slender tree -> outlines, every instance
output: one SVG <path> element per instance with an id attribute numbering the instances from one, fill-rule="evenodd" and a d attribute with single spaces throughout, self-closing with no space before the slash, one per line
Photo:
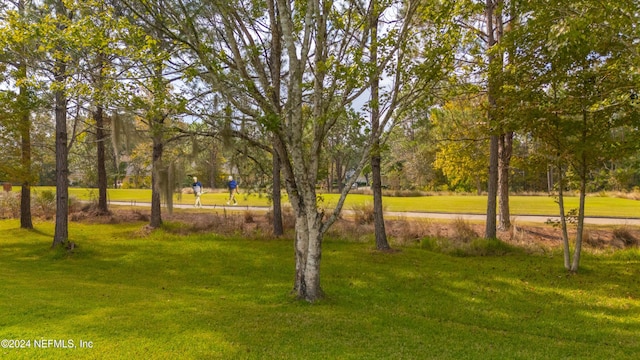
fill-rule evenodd
<path id="1" fill-rule="evenodd" d="M 485 233 L 485 238 L 496 238 L 496 233 L 497 203 L 499 172 L 499 142 L 500 136 L 498 132 L 498 108 L 497 104 L 499 95 L 500 87 L 499 79 L 496 73 L 497 68 L 502 68 L 502 58 L 500 54 L 494 53 L 494 49 L 500 40 L 502 23 L 502 19 L 498 10 L 502 5 L 502 0 L 486 0 L 486 6 L 485 10 L 486 18 L 486 28 L 488 57 L 488 67 L 489 71 L 487 92 L 488 106 L 488 120 L 490 135 L 489 170 L 487 193 L 487 205 Z"/>
<path id="2" fill-rule="evenodd" d="M 31 185 L 34 178 L 32 167 L 31 126 L 31 118 L 35 103 L 33 97 L 34 93 L 28 73 L 29 62 L 35 62 L 32 49 L 35 41 L 30 27 L 32 7 L 24 0 L 18 0 L 5 7 L 4 19 L 7 26 L 2 28 L 0 36 L 5 55 L 1 61 L 14 69 L 14 77 L 18 92 L 13 105 L 12 113 L 15 115 L 17 132 L 20 139 L 20 169 L 16 173 L 21 185 L 20 224 L 21 228 L 33 229 L 31 214 Z"/>
<path id="3" fill-rule="evenodd" d="M 296 218 L 295 252 L 296 264 L 294 291 L 298 297 L 312 302 L 323 296 L 320 281 L 321 238 L 338 216 L 348 190 L 368 158 L 370 146 L 366 145 L 353 177 L 348 181 L 335 210 L 326 218 L 318 206 L 316 191 L 321 156 L 327 135 L 332 129 L 344 108 L 370 87 L 367 77 L 368 60 L 361 51 L 369 36 L 368 15 L 358 3 L 340 4 L 322 1 L 310 1 L 304 6 L 285 0 L 272 0 L 261 3 L 212 3 L 195 1 L 166 3 L 162 11 L 145 2 L 139 4 L 139 17 L 162 29 L 165 35 L 182 44 L 199 60 L 199 78 L 214 92 L 218 92 L 239 111 L 268 131 L 273 135 L 273 148 L 279 159 L 286 187 Z M 395 55 L 407 31 L 390 32 L 397 41 L 379 54 L 380 64 L 387 64 Z M 389 26 L 401 30 L 401 20 Z M 287 64 L 279 72 L 277 64 Z M 384 130 L 387 124 L 381 123 L 380 128 Z M 272 47 L 275 41 L 282 46 Z M 161 19 L 160 24 L 151 19 Z M 132 2 L 130 8 L 137 8 Z"/>
<path id="4" fill-rule="evenodd" d="M 636 29 L 640 10 L 638 3 L 626 1 L 615 3 L 597 4 L 587 1 L 563 2 L 552 5 L 528 4 L 529 18 L 515 35 L 512 44 L 516 50 L 518 67 L 513 69 L 520 87 L 514 87 L 511 95 L 520 101 L 528 130 L 552 149 L 559 176 L 559 202 L 563 228 L 565 268 L 573 272 L 578 270 L 582 246 L 587 185 L 592 180 L 591 170 L 614 157 L 618 157 L 637 150 L 636 132 L 627 131 L 637 127 L 640 119 L 637 112 L 630 103 L 629 94 L 640 80 L 633 64 L 637 64 L 640 39 Z M 580 195 L 577 213 L 577 231 L 574 243 L 570 244 L 566 229 L 563 191 L 570 174 L 574 178 Z M 573 244 L 573 257 L 569 252 Z"/>
<path id="5" fill-rule="evenodd" d="M 54 237 L 52 247 L 57 247 L 68 241 L 68 210 L 69 206 L 68 179 L 69 172 L 68 161 L 67 98 L 65 86 L 65 82 L 67 78 L 67 60 L 64 55 L 66 51 L 62 42 L 58 42 L 54 47 L 52 52 L 54 65 L 53 70 L 54 83 L 53 84 L 55 103 L 56 173 L 56 217 Z M 71 15 L 62 0 L 57 0 L 54 5 L 53 9 L 55 13 L 56 27 L 57 32 L 63 34 L 68 27 Z"/>
<path id="6" fill-rule="evenodd" d="M 371 57 L 370 61 L 373 66 L 371 85 L 371 147 L 372 147 L 370 160 L 372 180 L 373 204 L 373 210 L 376 246 L 378 250 L 386 250 L 390 249 L 386 235 L 383 212 L 382 193 L 381 165 L 380 126 L 380 84 L 381 70 L 378 63 L 378 28 L 380 12 L 379 4 L 375 1 L 371 1 L 370 4 L 371 9 L 369 13 L 371 34 L 370 47 Z"/>
<path id="7" fill-rule="evenodd" d="M 32 177 L 31 162 L 31 124 L 29 106 L 30 101 L 29 90 L 27 84 L 27 60 L 26 51 L 23 51 L 24 58 L 18 59 L 18 82 L 21 84 L 19 88 L 19 98 L 18 103 L 21 104 L 22 110 L 20 114 L 21 154 L 21 161 L 23 178 L 21 192 L 21 212 L 20 220 L 21 228 L 33 229 L 31 214 L 31 181 Z M 26 15 L 25 0 L 20 0 L 18 3 L 18 11 L 22 18 Z"/>

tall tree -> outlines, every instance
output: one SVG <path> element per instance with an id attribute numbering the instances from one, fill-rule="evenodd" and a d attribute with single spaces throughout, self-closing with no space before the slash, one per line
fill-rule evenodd
<path id="1" fill-rule="evenodd" d="M 526 124 L 536 137 L 553 149 L 559 176 L 559 200 L 564 236 L 564 265 L 570 271 L 578 271 L 582 246 L 587 185 L 591 179 L 590 170 L 613 157 L 622 156 L 630 151 L 637 151 L 637 132 L 627 132 L 640 124 L 639 114 L 629 101 L 629 95 L 640 81 L 640 76 L 634 69 L 639 59 L 640 37 L 637 31 L 640 13 L 638 2 L 595 3 L 588 1 L 560 1 L 552 4 L 529 3 L 529 16 L 522 29 L 516 32 L 511 42 L 516 50 L 518 67 L 513 69 L 517 86 L 513 86 L 511 95 L 519 99 Z M 565 180 L 571 172 L 577 180 L 579 195 L 576 238 L 573 244 L 573 259 L 566 227 L 563 194 Z"/>
<path id="2" fill-rule="evenodd" d="M 381 150 L 390 134 L 389 128 L 384 125 L 393 122 L 397 123 L 405 119 L 415 106 L 428 107 L 434 102 L 435 90 L 450 73 L 453 61 L 453 50 L 459 39 L 459 29 L 454 27 L 451 20 L 458 11 L 455 5 L 436 1 L 423 1 L 418 5 L 412 2 L 402 3 L 401 7 L 384 2 L 370 1 L 369 8 L 370 25 L 369 56 L 371 92 L 370 111 L 371 139 L 372 152 L 370 160 L 374 201 L 374 214 L 376 245 L 379 250 L 389 249 L 384 226 L 382 199 L 381 166 Z M 380 20 L 390 12 L 399 11 L 403 13 L 404 19 L 400 23 L 399 36 L 387 31 L 386 26 L 380 26 Z M 378 52 L 386 53 L 387 44 L 394 44 L 398 47 L 397 56 L 378 59 Z M 391 85 L 381 86 L 383 79 L 390 79 Z"/>
<path id="3" fill-rule="evenodd" d="M 514 21 L 514 15 L 508 11 L 516 8 L 510 5 L 515 1 L 495 0 L 485 0 L 481 2 L 473 1 L 465 3 L 468 8 L 459 19 L 460 24 L 467 30 L 467 41 L 463 42 L 462 57 L 462 64 L 460 68 L 466 76 L 471 72 L 470 81 L 480 81 L 487 100 L 486 106 L 487 120 L 490 140 L 489 147 L 486 224 L 484 236 L 488 238 L 496 237 L 497 227 L 498 204 L 500 209 L 500 228 L 508 228 L 510 224 L 510 218 L 508 202 L 509 190 L 508 182 L 510 162 L 512 150 L 513 130 L 508 127 L 505 116 L 504 108 L 506 103 L 503 93 L 503 84 L 505 60 L 504 49 L 500 46 L 505 30 L 505 24 L 509 24 Z"/>
<path id="4" fill-rule="evenodd" d="M 488 120 L 490 134 L 489 171 L 487 191 L 488 196 L 485 229 L 485 238 L 496 238 L 496 218 L 499 172 L 499 145 L 500 135 L 498 132 L 499 110 L 498 105 L 500 86 L 498 74 L 498 69 L 502 70 L 502 56 L 494 52 L 502 34 L 502 19 L 500 10 L 503 4 L 502 0 L 486 0 L 486 6 L 485 10 L 486 18 L 487 53 L 488 63 L 488 84 L 487 88 L 488 110 Z"/>
<path id="5" fill-rule="evenodd" d="M 14 72 L 12 77 L 18 90 L 13 106 L 12 112 L 15 117 L 17 131 L 20 138 L 20 168 L 17 172 L 21 187 L 20 224 L 21 228 L 33 229 L 31 214 L 31 185 L 33 181 L 31 137 L 31 116 L 35 105 L 32 86 L 28 73 L 29 61 L 34 62 L 34 58 L 32 49 L 36 40 L 30 27 L 32 7 L 24 0 L 18 0 L 7 4 L 7 8 L 3 8 L 6 27 L 2 28 L 0 36 L 4 54 L 2 62 L 13 67 Z"/>
<path id="6" fill-rule="evenodd" d="M 103 214 L 109 213 L 107 201 L 107 184 L 106 157 L 105 143 L 107 138 L 105 131 L 105 121 L 104 119 L 105 111 L 102 98 L 96 95 L 95 108 L 92 115 L 95 122 L 96 132 L 97 159 L 98 187 L 99 194 L 98 199 L 98 211 Z M 99 52 L 96 57 L 96 76 L 95 80 L 98 88 L 103 88 L 105 69 L 105 55 Z"/>
<path id="7" fill-rule="evenodd" d="M 294 291 L 298 297 L 312 302 L 323 296 L 320 281 L 320 260 L 323 235 L 337 218 L 349 188 L 368 158 L 370 146 L 365 146 L 354 176 L 348 181 L 335 210 L 326 219 L 318 207 L 316 187 L 321 156 L 326 137 L 347 105 L 369 88 L 367 62 L 361 50 L 368 40 L 369 30 L 368 15 L 357 2 L 338 4 L 331 1 L 310 1 L 305 3 L 283 0 L 269 0 L 264 2 L 240 2 L 214 3 L 197 1 L 166 3 L 162 11 L 143 1 L 139 16 L 150 24 L 156 24 L 168 36 L 187 47 L 193 56 L 199 60 L 200 79 L 209 86 L 209 91 L 218 92 L 239 111 L 272 133 L 274 151 L 279 157 L 286 188 L 296 217 L 295 253 L 296 265 Z M 392 32 L 396 41 L 379 55 L 380 63 L 386 63 L 398 53 L 399 42 L 405 39 L 401 19 L 389 26 L 399 30 Z M 282 45 L 282 53 L 273 48 L 274 36 Z M 274 64 L 286 64 L 280 71 L 274 71 Z M 387 124 L 381 123 L 380 129 L 384 129 Z M 281 98 L 273 97 L 280 91 Z M 152 19 L 162 19 L 159 24 Z"/>
<path id="8" fill-rule="evenodd" d="M 52 87 L 54 92 L 55 102 L 55 119 L 56 157 L 56 217 L 54 237 L 52 247 L 57 247 L 68 241 L 68 210 L 69 206 L 68 179 L 69 172 L 68 161 L 67 96 L 65 89 L 65 84 L 67 77 L 67 60 L 66 56 L 67 50 L 64 43 L 64 35 L 69 26 L 71 19 L 71 15 L 62 0 L 56 0 L 53 9 L 55 14 L 56 38 L 60 40 L 55 43 L 52 49 L 53 73 L 54 82 Z"/>
<path id="9" fill-rule="evenodd" d="M 380 122 L 380 92 L 381 70 L 378 63 L 378 43 L 379 39 L 378 30 L 381 4 L 379 4 L 375 1 L 371 1 L 370 4 L 371 9 L 369 13 L 371 34 L 370 45 L 370 60 L 373 67 L 371 77 L 371 113 L 370 117 L 371 125 L 371 156 L 370 161 L 372 181 L 373 202 L 374 232 L 377 250 L 386 250 L 390 249 L 386 235 L 383 212 L 382 193 L 381 165 Z"/>
<path id="10" fill-rule="evenodd" d="M 136 49 L 129 57 L 127 61 L 135 88 L 130 102 L 127 106 L 147 128 L 147 133 L 151 141 L 151 186 L 152 190 L 150 228 L 159 228 L 162 224 L 162 199 L 164 198 L 170 212 L 172 207 L 172 190 L 175 183 L 171 178 L 171 164 L 162 160 L 168 143 L 189 136 L 180 131 L 174 120 L 183 110 L 185 101 L 176 91 L 172 91 L 172 84 L 181 79 L 180 76 L 171 76 L 184 70 L 175 67 L 172 56 L 179 56 L 179 50 L 172 40 L 168 38 L 163 30 L 169 23 L 160 17 L 154 17 L 150 19 L 140 18 L 138 12 L 146 7 L 160 9 L 169 4 L 162 0 L 153 0 L 133 4 L 114 0 L 116 13 L 123 18 L 128 20 L 130 24 L 125 41 Z"/>
<path id="11" fill-rule="evenodd" d="M 21 151 L 21 161 L 23 178 L 21 192 L 21 212 L 20 220 L 21 228 L 25 228 L 29 229 L 33 228 L 31 216 L 31 180 L 32 176 L 31 165 L 31 125 L 29 107 L 30 100 L 29 95 L 29 90 L 27 84 L 27 60 L 26 51 L 22 52 L 23 57 L 18 60 L 17 68 L 18 68 L 19 97 L 18 102 L 22 108 L 20 115 Z M 18 11 L 22 18 L 27 14 L 24 0 L 18 1 Z"/>

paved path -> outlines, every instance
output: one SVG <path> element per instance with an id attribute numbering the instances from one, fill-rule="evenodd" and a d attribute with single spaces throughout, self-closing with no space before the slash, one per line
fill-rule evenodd
<path id="1" fill-rule="evenodd" d="M 486 216 L 482 214 L 459 214 L 443 213 L 421 212 L 399 212 L 387 211 L 384 215 L 393 217 L 406 218 L 441 219 L 455 219 L 460 218 L 465 220 L 480 221 L 486 220 Z M 640 226 L 640 218 L 622 218 L 600 217 L 585 217 L 585 224 L 602 225 L 629 225 Z M 237 210 L 263 212 L 270 210 L 270 207 L 235 205 L 237 206 L 223 205 L 203 205 L 200 209 L 221 210 Z M 536 223 L 545 223 L 550 219 L 555 221 L 559 221 L 559 216 L 551 215 L 513 215 L 511 220 L 515 222 Z M 122 206 L 137 206 L 150 207 L 150 202 L 122 201 L 110 201 L 108 204 Z M 194 209 L 193 205 L 183 204 L 174 204 L 174 208 Z M 352 214 L 354 211 L 347 209 L 342 209 L 343 214 Z"/>

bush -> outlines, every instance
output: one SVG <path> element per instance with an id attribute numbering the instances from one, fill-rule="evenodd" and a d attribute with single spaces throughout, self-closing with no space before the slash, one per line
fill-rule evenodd
<path id="1" fill-rule="evenodd" d="M 433 238 L 429 237 L 421 239 L 420 247 L 425 250 L 461 257 L 474 256 L 502 256 L 516 251 L 516 248 L 498 239 L 490 239 L 476 238 L 466 243 L 450 241 L 452 239 Z"/>
<path id="2" fill-rule="evenodd" d="M 453 230 L 451 236 L 454 240 L 464 243 L 469 243 L 478 237 L 478 235 L 473 228 L 469 222 L 461 218 L 456 218 L 453 223 Z"/>
<path id="3" fill-rule="evenodd" d="M 470 245 L 467 252 L 468 255 L 477 256 L 499 256 L 514 252 L 516 248 L 498 239 L 487 239 L 479 238 L 473 240 Z"/>
<path id="4" fill-rule="evenodd" d="M 36 209 L 35 209 L 39 216 L 46 218 L 51 218 L 55 215 L 56 209 L 56 195 L 54 191 L 50 190 L 44 190 L 40 192 L 34 191 L 34 195 L 33 202 Z"/>
<path id="5" fill-rule="evenodd" d="M 425 238 L 421 239 L 420 244 L 420 248 L 430 251 L 435 252 L 443 252 L 441 244 L 442 240 L 436 238 L 428 237 L 429 238 Z"/>
<path id="6" fill-rule="evenodd" d="M 19 217 L 20 213 L 20 196 L 18 193 L 10 192 L 2 192 L 0 195 L 0 219 L 4 219 L 15 218 Z"/>
<path id="7" fill-rule="evenodd" d="M 382 192 L 383 196 L 398 197 L 416 197 L 425 196 L 426 194 L 425 192 L 418 190 L 383 190 Z"/>
<path id="8" fill-rule="evenodd" d="M 398 218 L 397 220 L 385 221 L 386 230 L 391 242 L 395 245 L 404 246 L 420 243 L 423 238 L 431 233 L 430 229 L 434 226 L 432 221 L 428 219 L 414 219 Z"/>
<path id="9" fill-rule="evenodd" d="M 282 216 L 283 226 L 284 230 L 291 229 L 295 228 L 295 216 L 293 210 L 291 206 L 287 204 L 282 204 L 281 210 L 282 212 Z M 273 210 L 269 210 L 265 215 L 269 223 L 273 224 Z"/>
<path id="10" fill-rule="evenodd" d="M 354 221 L 358 224 L 364 225 L 368 224 L 372 224 L 374 221 L 374 208 L 373 203 L 369 202 L 365 202 L 362 204 L 353 206 L 352 209 L 354 216 Z"/>
<path id="11" fill-rule="evenodd" d="M 244 222 L 248 224 L 250 223 L 254 223 L 255 221 L 254 217 L 255 215 L 252 211 L 248 210 L 244 212 Z"/>
<path id="12" fill-rule="evenodd" d="M 624 227 L 620 228 L 615 228 L 613 231 L 613 238 L 616 240 L 621 241 L 624 245 L 626 247 L 633 247 L 638 245 L 638 239 L 632 234 L 630 230 Z"/>
<path id="13" fill-rule="evenodd" d="M 68 209 L 69 213 L 77 212 L 80 211 L 84 208 L 84 204 L 78 199 L 76 197 L 70 196 L 68 201 L 69 207 Z M 97 207 L 97 202 L 96 205 Z"/>

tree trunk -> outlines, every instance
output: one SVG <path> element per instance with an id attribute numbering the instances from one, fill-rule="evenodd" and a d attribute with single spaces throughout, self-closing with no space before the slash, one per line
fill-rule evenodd
<path id="1" fill-rule="evenodd" d="M 22 183 L 21 193 L 20 218 L 20 227 L 24 229 L 33 229 L 33 226 L 31 212 L 31 183 L 27 180 Z"/>
<path id="2" fill-rule="evenodd" d="M 210 185 L 211 188 L 216 188 L 217 169 L 216 164 L 217 166 L 217 150 L 215 142 L 211 147 L 210 152 L 210 165 L 209 169 Z"/>
<path id="3" fill-rule="evenodd" d="M 344 187 L 344 177 L 342 160 L 340 156 L 337 156 L 335 160 L 335 178 L 337 183 L 338 193 L 342 192 L 342 191 Z"/>
<path id="4" fill-rule="evenodd" d="M 54 238 L 52 247 L 56 247 L 65 243 L 68 239 L 68 173 L 67 122 L 67 101 L 63 89 L 55 91 L 56 151 L 56 218 Z M 56 75 L 56 82 L 61 85 L 64 80 L 65 65 L 60 61 L 57 66 Z"/>
<path id="5" fill-rule="evenodd" d="M 502 132 L 499 141 L 499 182 L 498 189 L 499 197 L 500 219 L 499 229 L 503 230 L 507 230 L 511 228 L 510 215 L 509 192 L 510 172 L 510 162 L 512 157 L 513 147 L 513 131 Z M 509 6 L 510 20 L 508 24 L 507 31 L 512 31 L 518 25 L 517 6 L 516 1 L 509 1 Z M 497 41 L 501 41 L 504 34 L 503 10 L 504 0 L 498 0 L 497 4 L 500 9 L 497 14 L 498 32 Z M 515 51 L 508 51 L 508 60 L 514 67 Z M 500 64 L 501 72 L 504 73 L 504 57 L 500 56 L 498 59 Z M 501 120 L 504 119 L 504 112 L 501 111 Z M 504 85 L 501 79 L 499 82 L 501 88 Z"/>
<path id="6" fill-rule="evenodd" d="M 548 192 L 549 194 L 553 193 L 554 184 L 553 181 L 553 168 L 552 166 L 548 166 L 547 175 L 547 184 Z"/>
<path id="7" fill-rule="evenodd" d="M 161 185 L 161 175 L 163 147 L 162 139 L 156 135 L 153 139 L 152 166 L 152 190 L 151 213 L 150 222 L 149 226 L 152 228 L 157 228 L 162 225 L 161 210 L 161 196 L 162 192 Z"/>
<path id="8" fill-rule="evenodd" d="M 52 247 L 64 244 L 68 239 L 68 157 L 67 140 L 66 117 L 66 98 L 62 91 L 56 91 L 56 113 L 55 117 L 56 119 L 56 218 L 54 238 Z"/>
<path id="9" fill-rule="evenodd" d="M 334 192 L 333 191 L 334 172 L 334 160 L 331 160 L 330 163 L 329 175 L 327 192 L 330 193 Z"/>
<path id="10" fill-rule="evenodd" d="M 322 234 L 320 230 L 321 226 L 321 222 L 317 210 L 313 210 L 314 205 L 305 205 L 298 208 L 300 212 L 296 214 L 296 242 L 295 246 L 296 250 L 296 277 L 294 285 L 294 290 L 298 298 L 311 302 L 317 301 L 322 298 L 324 294 L 320 285 L 320 266 L 321 254 Z"/>
<path id="11" fill-rule="evenodd" d="M 33 229 L 31 210 L 31 164 L 31 120 L 30 122 L 28 91 L 26 85 L 21 85 L 19 94 L 20 112 L 21 152 L 22 180 L 20 214 L 20 227 L 26 229 Z M 27 72 L 26 63 L 22 62 L 18 65 L 19 77 L 26 80 Z M 24 3 L 20 1 L 19 5 L 22 12 Z"/>
<path id="12" fill-rule="evenodd" d="M 571 272 L 576 272 L 578 271 L 581 254 L 581 249 L 583 240 L 584 224 L 584 216 L 586 193 L 586 166 L 583 162 L 582 177 L 580 183 L 579 208 L 578 212 L 577 227 L 576 241 L 574 251 L 573 258 L 570 269 Z"/>
<path id="13" fill-rule="evenodd" d="M 489 175 L 488 179 L 487 210 L 486 217 L 485 238 L 496 238 L 497 230 L 496 218 L 497 204 L 498 167 L 498 135 L 491 135 L 490 144 Z"/>
<path id="14" fill-rule="evenodd" d="M 282 34 L 282 29 L 276 9 L 276 5 L 274 1 L 267 1 L 268 12 L 269 14 L 272 38 L 271 36 L 270 74 L 273 84 L 271 95 L 272 104 L 277 104 L 279 111 L 281 102 L 281 86 L 282 54 L 282 44 L 281 40 Z M 280 236 L 284 234 L 284 229 L 282 217 L 282 208 L 281 193 L 282 185 L 281 181 L 282 177 L 281 173 L 282 163 L 280 156 L 274 145 L 272 152 L 272 167 L 273 184 L 272 188 L 273 210 L 273 230 L 275 236 Z M 273 136 L 274 144 L 277 142 L 277 136 Z"/>
<path id="15" fill-rule="evenodd" d="M 98 190 L 99 194 L 98 199 L 98 213 L 105 214 L 109 213 L 107 201 L 107 176 L 106 171 L 105 148 L 106 134 L 105 136 L 104 127 L 103 110 L 102 106 L 98 105 L 94 114 L 94 119 L 96 123 L 97 158 L 98 186 Z"/>
<path id="16" fill-rule="evenodd" d="M 272 151 L 272 172 L 273 184 L 272 189 L 273 211 L 273 231 L 275 236 L 280 236 L 284 234 L 284 231 L 282 217 L 281 194 L 281 166 L 279 157 L 276 151 Z"/>
<path id="17" fill-rule="evenodd" d="M 387 240 L 383 212 L 382 194 L 381 173 L 381 158 L 378 154 L 371 157 L 371 165 L 373 185 L 372 187 L 374 203 L 374 219 L 376 247 L 379 250 L 389 250 L 390 248 Z"/>
<path id="18" fill-rule="evenodd" d="M 584 213 L 586 193 L 586 186 L 588 173 L 587 156 L 586 152 L 583 150 L 581 155 L 579 172 L 580 178 L 580 193 L 577 226 L 576 244 L 575 245 L 573 259 L 570 270 L 577 273 L 581 254 L 584 226 Z M 583 106 L 582 117 L 582 128 L 581 141 L 583 145 L 587 144 L 588 115 L 586 110 Z"/>
<path id="19" fill-rule="evenodd" d="M 67 100 L 64 88 L 64 84 L 66 80 L 66 62 L 60 58 L 55 61 L 54 76 L 55 84 L 57 84 L 57 88 L 55 92 L 55 99 L 56 163 L 56 218 L 54 236 L 52 247 L 54 248 L 63 244 L 68 240 L 68 173 L 68 149 L 67 145 L 68 141 L 67 124 Z M 66 10 L 64 3 L 60 0 L 56 2 L 56 16 L 61 23 Z M 59 30 L 63 31 L 64 25 L 58 25 Z"/>
<path id="20" fill-rule="evenodd" d="M 102 214 L 108 214 L 109 212 L 107 202 L 107 179 L 105 153 L 105 145 L 106 137 L 104 127 L 104 110 L 102 104 L 102 99 L 98 97 L 96 104 L 96 109 L 94 115 L 94 119 L 96 123 L 97 160 L 98 185 L 98 212 Z M 98 91 L 102 91 L 103 86 L 103 74 L 105 62 L 103 54 L 97 54 L 97 75 L 95 83 Z"/>
<path id="21" fill-rule="evenodd" d="M 497 133 L 497 121 L 496 117 L 497 107 L 497 96 L 499 88 L 498 79 L 493 75 L 497 60 L 500 60 L 494 55 L 489 52 L 488 59 L 488 84 L 487 95 L 489 107 L 488 110 L 488 127 L 491 135 L 490 140 L 490 154 L 489 165 L 488 188 L 488 194 L 486 220 L 485 234 L 485 238 L 496 238 L 496 230 L 498 179 L 498 161 L 499 141 Z M 497 45 L 497 40 L 494 34 L 494 22 L 500 24 L 494 17 L 494 12 L 496 5 L 493 0 L 486 0 L 486 29 L 488 40 L 488 50 Z"/>
<path id="22" fill-rule="evenodd" d="M 558 194 L 558 200 L 560 215 L 563 245 L 563 249 L 564 265 L 567 270 L 570 270 L 570 250 L 568 233 L 567 224 L 565 213 L 564 198 L 564 177 L 561 165 L 558 163 L 558 173 L 559 178 L 558 183 L 559 187 Z"/>
<path id="23" fill-rule="evenodd" d="M 376 69 L 372 75 L 371 84 L 371 120 L 372 152 L 370 161 L 372 174 L 372 188 L 374 203 L 374 220 L 376 247 L 379 250 L 386 250 L 390 249 L 387 239 L 384 221 L 382 197 L 381 164 L 380 131 L 380 97 L 379 93 L 380 87 L 380 74 L 377 68 L 378 64 L 378 43 L 377 38 L 379 13 L 375 4 L 370 16 L 371 30 L 371 61 Z"/>
<path id="24" fill-rule="evenodd" d="M 499 169 L 498 184 L 499 205 L 500 211 L 500 221 L 499 228 L 502 230 L 507 230 L 511 227 L 510 218 L 509 195 L 510 159 L 511 161 L 512 152 L 513 132 L 509 132 L 500 135 L 499 140 L 499 158 L 498 156 L 499 161 L 498 165 Z"/>

